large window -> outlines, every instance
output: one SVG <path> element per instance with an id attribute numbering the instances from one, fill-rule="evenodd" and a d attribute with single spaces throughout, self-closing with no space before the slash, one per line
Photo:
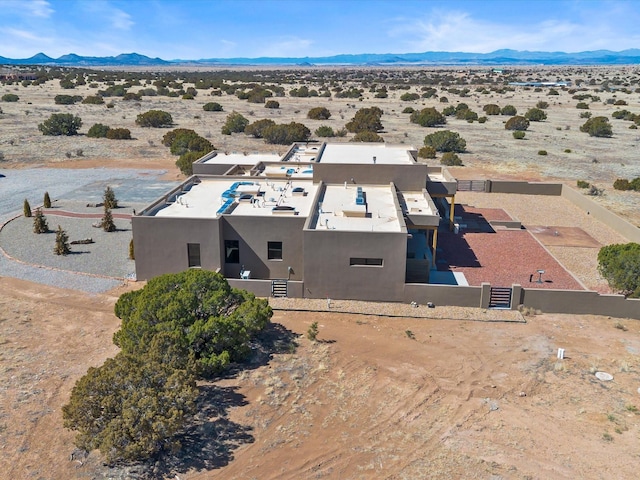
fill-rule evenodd
<path id="1" fill-rule="evenodd" d="M 189 268 L 201 267 L 200 244 L 196 243 L 187 243 L 188 263 Z"/>
<path id="2" fill-rule="evenodd" d="M 372 266 L 383 267 L 383 259 L 379 258 L 355 258 L 351 257 L 350 260 L 350 266 Z"/>
<path id="3" fill-rule="evenodd" d="M 282 260 L 283 256 L 282 242 L 268 242 L 268 260 Z"/>
<path id="4" fill-rule="evenodd" d="M 224 244 L 225 248 L 225 263 L 236 264 L 240 263 L 239 248 L 239 240 L 225 240 Z"/>

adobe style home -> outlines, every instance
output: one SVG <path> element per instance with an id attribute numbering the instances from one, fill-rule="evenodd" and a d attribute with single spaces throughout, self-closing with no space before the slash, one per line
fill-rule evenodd
<path id="1" fill-rule="evenodd" d="M 416 149 L 384 144 L 310 143 L 293 144 L 283 156 L 272 154 L 225 154 L 213 151 L 193 164 L 194 175 L 133 217 L 132 224 L 137 278 L 142 281 L 161 274 L 197 268 L 219 271 L 236 285 L 260 295 L 388 301 L 405 301 L 405 284 L 428 283 L 434 275 L 438 227 L 442 221 L 453 228 L 453 208 L 437 210 L 436 201 L 453 206 L 457 183 L 445 169 L 418 162 Z"/>

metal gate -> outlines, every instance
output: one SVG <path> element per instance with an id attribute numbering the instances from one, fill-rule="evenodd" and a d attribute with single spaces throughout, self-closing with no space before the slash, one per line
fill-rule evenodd
<path id="1" fill-rule="evenodd" d="M 288 284 L 287 280 L 272 280 L 271 293 L 272 297 L 288 297 Z"/>
<path id="2" fill-rule="evenodd" d="M 457 180 L 457 191 L 463 191 L 484 192 L 485 190 L 485 180 Z"/>
<path id="3" fill-rule="evenodd" d="M 506 287 L 491 287 L 490 296 L 489 308 L 498 309 L 511 309 L 512 288 Z"/>

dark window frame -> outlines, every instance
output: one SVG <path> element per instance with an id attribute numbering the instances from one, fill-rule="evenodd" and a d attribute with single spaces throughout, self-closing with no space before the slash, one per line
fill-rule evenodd
<path id="1" fill-rule="evenodd" d="M 283 242 L 279 241 L 267 241 L 267 256 L 268 260 L 272 260 L 277 261 L 283 259 Z"/>
<path id="2" fill-rule="evenodd" d="M 187 252 L 188 268 L 201 268 L 202 264 L 201 263 L 201 247 L 199 243 L 187 243 Z"/>
<path id="3" fill-rule="evenodd" d="M 239 240 L 224 240 L 224 246 L 225 264 L 240 264 Z"/>
<path id="4" fill-rule="evenodd" d="M 376 258 L 354 257 L 350 257 L 350 266 L 365 267 L 384 267 L 384 262 L 383 258 Z"/>

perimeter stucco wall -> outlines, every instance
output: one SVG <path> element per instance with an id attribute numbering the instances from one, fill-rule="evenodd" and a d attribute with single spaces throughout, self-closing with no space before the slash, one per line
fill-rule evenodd
<path id="1" fill-rule="evenodd" d="M 228 278 L 239 278 L 241 269 L 244 264 L 244 270 L 249 270 L 252 279 L 285 279 L 289 278 L 288 267 L 292 268 L 290 280 L 302 280 L 304 267 L 303 248 L 303 229 L 306 217 L 289 215 L 251 216 L 224 215 L 223 219 L 222 236 L 224 240 L 239 240 L 240 264 L 223 264 L 222 273 Z M 267 253 L 268 241 L 282 242 L 283 256 L 282 260 L 269 260 Z"/>
<path id="2" fill-rule="evenodd" d="M 563 186 L 562 184 L 547 183 L 535 183 L 516 181 L 486 180 L 485 185 L 485 191 L 488 193 L 503 193 L 516 194 L 541 195 L 560 196 L 562 192 Z"/>
<path id="3" fill-rule="evenodd" d="M 189 268 L 187 247 L 188 243 L 200 243 L 201 268 L 214 271 L 221 267 L 221 255 L 220 224 L 217 219 L 203 218 L 177 218 L 146 216 L 132 216 L 132 226 L 137 280 L 147 280 L 161 274 L 181 272 Z"/>
<path id="4" fill-rule="evenodd" d="M 527 289 L 523 288 L 521 293 L 520 304 L 540 310 L 547 313 L 582 314 L 605 315 L 620 318 L 629 318 L 640 319 L 640 299 L 627 299 L 620 295 L 604 295 L 591 291 L 581 291 L 534 289 Z"/>
<path id="5" fill-rule="evenodd" d="M 585 195 L 563 184 L 562 192 L 562 196 L 581 209 L 585 211 L 590 215 L 611 228 L 632 242 L 640 243 L 640 229 L 597 203 Z"/>
<path id="6" fill-rule="evenodd" d="M 350 184 L 382 184 L 386 185 L 393 182 L 399 190 L 413 191 L 420 191 L 426 187 L 427 169 L 424 164 L 400 164 L 396 165 L 384 164 L 344 164 L 328 163 L 324 164 L 321 162 L 313 165 L 313 179 L 315 183 L 322 181 L 327 184 L 342 184 L 346 181 Z"/>
<path id="7" fill-rule="evenodd" d="M 407 237 L 406 232 L 353 232 L 324 230 L 304 230 L 304 272 L 305 296 L 315 298 L 353 299 L 372 301 L 403 301 L 406 263 Z M 350 258 L 383 258 L 383 266 L 350 266 Z"/>
<path id="8" fill-rule="evenodd" d="M 444 306 L 449 305 L 465 307 L 474 307 L 478 308 L 481 306 L 482 288 L 475 286 L 459 286 L 428 284 L 404 284 L 404 302 L 409 303 L 414 301 L 422 305 L 431 302 L 438 306 Z"/>

